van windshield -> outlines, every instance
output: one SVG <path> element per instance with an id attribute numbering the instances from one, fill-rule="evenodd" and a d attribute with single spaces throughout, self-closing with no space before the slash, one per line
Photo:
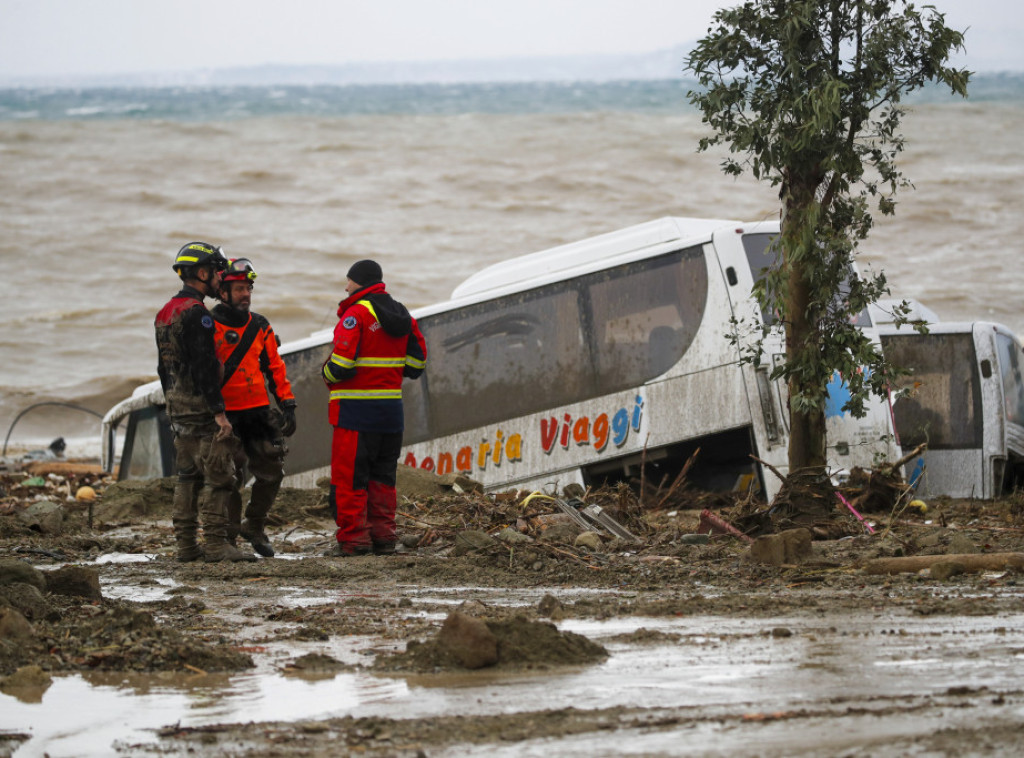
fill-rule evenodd
<path id="1" fill-rule="evenodd" d="M 896 399 L 892 405 L 898 441 L 903 448 L 910 448 L 926 442 L 930 449 L 968 449 L 981 447 L 983 439 L 980 382 L 972 333 L 913 335 L 881 335 L 881 342 L 885 358 L 896 365 L 913 371 L 912 375 L 900 378 L 893 390 L 908 389 L 907 396 Z"/>

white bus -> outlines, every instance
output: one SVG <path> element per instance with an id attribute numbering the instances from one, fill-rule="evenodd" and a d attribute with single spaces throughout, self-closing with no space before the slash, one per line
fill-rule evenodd
<path id="1" fill-rule="evenodd" d="M 756 277 L 771 261 L 767 246 L 779 230 L 778 223 L 665 218 L 496 264 L 470 277 L 455 289 L 451 300 L 414 311 L 428 344 L 428 368 L 421 380 L 404 384 L 406 427 L 402 463 L 440 473 L 463 472 L 491 490 L 508 488 L 558 490 L 573 482 L 587 486 L 642 477 L 652 484 L 671 482 L 699 449 L 687 479 L 694 487 L 731 490 L 738 482 L 755 483 L 771 499 L 781 483 L 752 460 L 752 455 L 786 473 L 789 437 L 785 382 L 769 380 L 769 368 L 785 358 L 781 328 L 766 326 L 750 293 Z M 329 472 L 330 428 L 326 421 L 327 394 L 318 372 L 332 345 L 329 329 L 281 348 L 299 404 L 298 432 L 289 442 L 287 485 L 308 486 Z M 105 464 L 115 465 L 117 428 L 126 422 L 119 472 L 120 477 L 168 476 L 173 471 L 170 441 L 158 382 L 141 388 L 105 416 Z M 882 400 L 869 402 L 867 416 L 858 419 L 842 412 L 844 387 L 838 376 L 831 386 L 827 417 L 828 464 L 834 474 L 898 457 L 889 408 Z M 767 335 L 761 368 L 740 361 L 738 348 L 728 338 L 734 317 L 745 319 Z M 874 330 L 867 310 L 856 321 L 864 330 Z"/>

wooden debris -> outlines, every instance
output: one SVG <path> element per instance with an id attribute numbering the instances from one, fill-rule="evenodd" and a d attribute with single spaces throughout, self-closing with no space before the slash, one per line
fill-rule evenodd
<path id="1" fill-rule="evenodd" d="M 1024 570 L 1024 553 L 992 553 L 982 554 L 918 555 L 920 556 L 872 559 L 862 567 L 865 574 L 892 574 L 908 572 L 916 572 L 926 569 L 937 563 L 957 563 L 963 565 L 966 572 L 975 572 L 989 570 L 997 571 L 1009 569 Z"/>

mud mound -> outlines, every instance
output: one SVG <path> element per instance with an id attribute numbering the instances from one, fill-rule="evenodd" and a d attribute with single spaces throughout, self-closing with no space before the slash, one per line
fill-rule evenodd
<path id="1" fill-rule="evenodd" d="M 23 665 L 37 664 L 51 671 L 97 670 L 135 671 L 171 670 L 212 671 L 235 671 L 255 666 L 250 656 L 226 644 L 208 644 L 185 635 L 178 631 L 157 625 L 151 614 L 137 610 L 127 603 L 105 600 L 98 604 L 82 605 L 82 599 L 46 594 L 47 614 L 23 625 L 16 644 L 0 644 L 0 675 L 10 674 Z"/>
<path id="2" fill-rule="evenodd" d="M 268 524 L 279 526 L 288 523 L 302 522 L 310 517 L 324 517 L 329 515 L 327 492 L 327 488 L 304 489 L 281 487 L 268 516 Z M 243 492 L 243 503 L 248 503 L 249 489 Z"/>
<path id="3" fill-rule="evenodd" d="M 174 477 L 167 477 L 150 480 L 126 480 L 114 483 L 106 488 L 94 506 L 94 519 L 96 523 L 114 523 L 140 518 L 155 519 L 170 518 L 173 505 Z"/>
<path id="4" fill-rule="evenodd" d="M 493 667 L 506 668 L 545 668 L 595 663 L 607 659 L 608 653 L 604 647 L 578 634 L 559 631 L 553 623 L 530 620 L 521 614 L 509 619 L 477 619 L 458 612 L 452 612 L 436 637 L 424 642 L 413 640 L 408 643 L 405 653 L 378 657 L 374 667 L 382 670 L 398 672 L 407 671 L 420 673 Z"/>

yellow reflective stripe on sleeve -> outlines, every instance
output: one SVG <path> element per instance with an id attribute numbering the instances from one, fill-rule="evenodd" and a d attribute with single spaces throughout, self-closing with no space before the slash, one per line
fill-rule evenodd
<path id="1" fill-rule="evenodd" d="M 352 359 L 337 355 L 336 353 L 332 353 L 330 359 L 330 363 L 337 365 L 344 369 L 349 369 L 357 365 L 357 361 Z"/>
<path id="2" fill-rule="evenodd" d="M 413 368 L 420 369 L 425 368 L 426 362 L 423 360 L 418 359 L 411 356 L 407 355 L 404 360 L 405 365 L 407 365 Z"/>
<path id="3" fill-rule="evenodd" d="M 402 395 L 401 389 L 338 389 L 330 392 L 330 400 L 358 400 L 401 399 Z"/>
<path id="4" fill-rule="evenodd" d="M 405 364 L 405 358 L 385 357 L 361 357 L 356 359 L 355 365 L 359 367 L 367 367 L 388 368 L 403 367 Z"/>

